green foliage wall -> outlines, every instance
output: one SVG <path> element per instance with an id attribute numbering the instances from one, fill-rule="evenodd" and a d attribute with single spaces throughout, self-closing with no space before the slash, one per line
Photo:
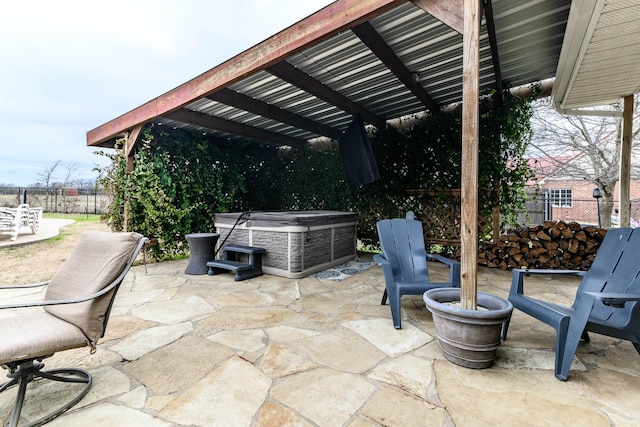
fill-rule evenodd
<path id="1" fill-rule="evenodd" d="M 422 203 L 433 203 L 407 193 L 407 189 L 447 190 L 460 188 L 461 154 L 461 107 L 450 113 L 427 116 L 411 126 L 398 129 L 390 127 L 376 131 L 373 137 L 373 147 L 381 175 L 382 180 L 358 190 L 359 238 L 367 243 L 377 243 L 375 223 L 379 219 L 393 217 L 403 217 L 407 210 L 419 211 Z M 512 96 L 507 91 L 501 106 L 492 105 L 493 97 L 483 98 L 480 103 L 480 119 L 479 188 L 486 190 L 479 193 L 479 212 L 481 216 L 489 215 L 494 205 L 499 205 L 502 225 L 515 224 L 518 212 L 523 209 L 526 198 L 524 187 L 533 174 L 524 156 L 532 134 L 530 124 L 531 113 L 530 101 Z M 488 238 L 490 230 L 481 230 L 482 238 Z"/>
<path id="2" fill-rule="evenodd" d="M 105 218 L 114 230 L 122 230 L 124 226 L 124 209 L 126 204 L 129 214 L 127 228 L 145 234 L 157 243 L 152 249 L 152 256 L 158 259 L 175 257 L 186 252 L 185 233 L 213 231 L 216 212 L 238 212 L 252 210 L 328 209 L 359 212 L 358 235 L 365 244 L 377 244 L 375 222 L 382 218 L 402 216 L 408 210 L 415 210 L 422 201 L 407 193 L 407 189 L 428 189 L 441 190 L 460 187 L 461 121 L 460 110 L 451 113 L 428 116 L 401 130 L 390 127 L 376 131 L 371 137 L 382 180 L 353 191 L 348 187 L 338 147 L 309 148 L 302 150 L 269 148 L 250 143 L 229 145 L 201 134 L 157 127 L 147 127 L 136 152 L 133 171 L 127 178 L 124 155 L 120 149 L 113 154 L 99 153 L 112 159 L 111 165 L 102 172 L 101 183 L 112 196 L 112 203 Z M 523 156 L 531 134 L 529 124 L 530 110 L 528 102 L 508 95 L 501 108 L 491 108 L 489 99 L 481 101 L 480 182 L 482 188 L 493 188 L 499 190 L 481 201 L 480 209 L 490 209 L 499 197 L 502 216 L 508 220 L 525 204 L 523 188 L 531 173 Z"/>

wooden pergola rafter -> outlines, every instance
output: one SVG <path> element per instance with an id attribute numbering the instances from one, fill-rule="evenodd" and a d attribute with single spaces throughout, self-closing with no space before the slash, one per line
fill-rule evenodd
<path id="1" fill-rule="evenodd" d="M 267 141 L 279 146 L 290 146 L 298 148 L 302 148 L 306 145 L 306 141 L 260 128 L 243 124 L 233 121 L 191 110 L 183 108 L 178 110 L 166 113 L 162 117 L 184 123 L 192 124 L 207 129 L 215 129 L 219 131 L 246 137 L 261 141 Z"/>
<path id="2" fill-rule="evenodd" d="M 384 117 L 381 117 L 337 91 L 313 78 L 303 71 L 295 67 L 286 61 L 282 61 L 267 68 L 266 71 L 314 96 L 351 114 L 360 114 L 366 122 L 382 128 L 386 126 L 386 121 Z"/>
<path id="3" fill-rule="evenodd" d="M 229 89 L 224 88 L 205 98 L 245 111 L 261 116 L 270 118 L 274 120 L 300 129 L 304 129 L 319 135 L 334 139 L 338 138 L 340 131 L 331 127 L 271 104 Z"/>
<path id="4" fill-rule="evenodd" d="M 390 71 L 394 73 L 403 84 L 422 102 L 426 109 L 438 112 L 439 106 L 433 99 L 419 82 L 413 77 L 413 73 L 408 69 L 369 22 L 365 22 L 351 29 L 360 39 L 364 44 L 368 46 L 371 50 L 387 67 Z"/>
<path id="5" fill-rule="evenodd" d="M 495 85 L 497 95 L 496 99 L 500 104 L 503 99 L 503 90 L 502 74 L 500 64 L 500 59 L 499 55 L 495 24 L 493 12 L 493 8 L 491 0 L 482 0 L 482 6 L 484 13 L 487 31 L 491 52 L 494 75 L 495 75 Z"/>

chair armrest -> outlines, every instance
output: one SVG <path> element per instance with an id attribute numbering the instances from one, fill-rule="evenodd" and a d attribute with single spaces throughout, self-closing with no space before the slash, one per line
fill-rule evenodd
<path id="1" fill-rule="evenodd" d="M 4 305 L 0 305 L 0 309 L 4 309 L 23 308 L 29 307 L 48 306 L 55 305 L 74 304 L 83 302 L 91 300 L 99 297 L 107 293 L 119 284 L 119 281 L 115 281 L 110 284 L 104 288 L 97 292 L 80 298 L 75 299 L 63 300 L 55 300 L 41 301 L 20 303 Z"/>
<path id="2" fill-rule="evenodd" d="M 31 284 L 17 285 L 4 285 L 0 286 L 0 290 L 9 289 L 15 289 L 32 288 L 44 286 L 49 284 L 50 281 L 43 281 L 45 282 L 40 282 Z"/>
<path id="3" fill-rule="evenodd" d="M 440 255 L 427 253 L 426 257 L 428 261 L 430 259 L 443 263 L 450 269 L 450 277 L 449 281 L 453 287 L 460 287 L 460 264 L 458 261 L 447 258 Z"/>
<path id="4" fill-rule="evenodd" d="M 538 269 L 512 269 L 514 275 L 518 274 L 522 274 L 526 276 L 535 275 L 547 274 L 548 275 L 567 275 L 584 276 L 586 273 L 586 271 L 574 270 L 560 270 Z"/>
<path id="5" fill-rule="evenodd" d="M 374 261 L 378 264 L 380 265 L 384 264 L 388 264 L 388 262 L 382 253 L 378 254 L 374 254 L 373 257 Z"/>
<path id="6" fill-rule="evenodd" d="M 458 263 L 459 265 L 458 261 L 453 260 L 437 254 L 426 253 L 426 257 L 429 261 L 429 259 L 437 261 L 447 265 L 449 267 Z"/>
<path id="7" fill-rule="evenodd" d="M 524 295 L 524 277 L 534 275 L 545 275 L 584 276 L 587 271 L 571 270 L 559 270 L 537 269 L 512 269 L 512 282 L 510 291 L 510 295 L 520 294 Z"/>
<path id="8" fill-rule="evenodd" d="M 601 301 L 605 305 L 616 308 L 624 308 L 626 302 L 631 302 L 640 301 L 640 294 L 615 293 L 597 292 L 586 292 L 584 293 L 594 297 L 594 299 Z"/>

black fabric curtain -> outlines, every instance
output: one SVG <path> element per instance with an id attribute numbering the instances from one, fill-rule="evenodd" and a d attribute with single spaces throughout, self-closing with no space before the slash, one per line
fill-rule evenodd
<path id="1" fill-rule="evenodd" d="M 350 188 L 357 188 L 380 179 L 378 167 L 373 152 L 371 143 L 364 127 L 364 123 L 360 115 L 356 115 L 348 128 L 338 139 L 342 159 Z"/>

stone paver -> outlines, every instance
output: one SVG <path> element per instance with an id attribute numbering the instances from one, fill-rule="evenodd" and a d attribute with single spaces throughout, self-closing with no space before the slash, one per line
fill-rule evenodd
<path id="1" fill-rule="evenodd" d="M 233 352 L 228 348 L 212 342 L 202 337 L 186 336 L 139 359 L 124 366 L 122 370 L 152 390 L 154 394 L 167 394 L 182 391 L 203 377 L 220 362 L 232 356 Z"/>
<path id="2" fill-rule="evenodd" d="M 593 334 L 591 344 L 580 343 L 568 382 L 560 382 L 553 376 L 555 335 L 553 329 L 517 311 L 513 314 L 508 340 L 504 343 L 492 368 L 478 371 L 461 368 L 445 360 L 433 332 L 431 317 L 419 296 L 405 296 L 402 302 L 403 330 L 394 330 L 388 305 L 379 305 L 384 283 L 380 267 L 374 267 L 338 283 L 311 277 L 293 280 L 268 275 L 236 283 L 231 275 L 185 276 L 186 259 L 144 266 L 133 267 L 119 292 L 105 336 L 92 356 L 87 348 L 64 351 L 44 360 L 49 368 L 72 366 L 88 369 L 94 375 L 92 391 L 73 409 L 52 422 L 50 426 L 219 426 L 296 427 L 327 426 L 361 427 L 440 426 L 448 427 L 521 425 L 536 426 L 574 425 L 581 426 L 640 425 L 640 409 L 636 403 L 640 390 L 640 358 L 630 343 Z M 71 396 L 71 385 L 41 384 L 32 390 L 36 397 L 28 401 L 23 416 L 32 420 L 42 415 L 45 409 Z M 575 295 L 576 281 L 535 277 L 528 284 L 528 291 L 565 304 Z M 506 297 L 511 279 L 510 272 L 479 268 L 479 288 Z M 13 390 L 0 394 L 0 420 L 9 413 Z M 0 293 L 0 301 L 33 300 L 34 294 Z M 434 263 L 431 275 L 445 279 L 449 271 Z"/>
<path id="3" fill-rule="evenodd" d="M 192 325 L 189 321 L 181 324 L 156 327 L 137 332 L 131 336 L 127 337 L 110 347 L 111 350 L 120 353 L 126 360 L 135 360 L 152 351 L 169 344 L 192 330 Z"/>
<path id="4" fill-rule="evenodd" d="M 312 361 L 304 354 L 296 351 L 280 343 L 272 343 L 266 350 L 264 355 L 260 363 L 260 368 L 268 375 L 272 378 L 279 378 L 289 376 L 296 373 L 316 368 L 318 365 Z"/>
<path id="5" fill-rule="evenodd" d="M 213 371 L 191 388 L 176 398 L 161 411 L 160 415 L 176 423 L 188 425 L 229 427 L 236 426 L 248 426 L 256 413 L 263 404 L 268 394 L 271 383 L 271 379 L 256 368 L 250 363 L 234 357 Z"/>
<path id="6" fill-rule="evenodd" d="M 385 358 L 385 354 L 378 350 L 365 340 L 348 329 L 341 329 L 330 333 L 322 334 L 299 340 L 291 343 L 299 352 L 306 354 L 317 363 L 337 370 L 356 373 L 363 373 L 368 371 L 383 359 Z"/>
<path id="7" fill-rule="evenodd" d="M 271 427 L 276 426 L 299 427 L 311 427 L 314 425 L 305 420 L 299 415 L 285 407 L 272 402 L 266 402 L 261 409 L 258 415 L 257 427 Z"/>
<path id="8" fill-rule="evenodd" d="M 420 398 L 426 399 L 433 379 L 433 362 L 427 359 L 407 354 L 391 360 L 375 368 L 368 376 L 369 378 L 392 385 L 408 392 Z"/>
<path id="9" fill-rule="evenodd" d="M 344 326 L 361 335 L 376 347 L 392 357 L 404 354 L 421 346 L 433 340 L 433 337 L 421 331 L 410 324 L 405 324 L 401 330 L 396 330 L 393 326 L 393 321 L 389 322 L 390 319 L 370 319 L 368 320 L 345 322 Z"/>
<path id="10" fill-rule="evenodd" d="M 465 369 L 444 361 L 434 361 L 434 369 L 438 382 L 439 396 L 453 420 L 456 426 L 470 426 L 485 425 L 490 426 L 513 425 L 542 426 L 609 426 L 610 422 L 606 414 L 596 407 L 577 390 L 574 384 L 558 381 L 551 371 L 509 371 L 496 369 L 478 370 Z"/>
<path id="11" fill-rule="evenodd" d="M 144 408 L 145 403 L 147 399 L 146 387 L 140 386 L 123 395 L 117 400 L 120 402 L 131 408 L 140 409 Z"/>
<path id="12" fill-rule="evenodd" d="M 362 410 L 362 414 L 373 420 L 381 425 L 391 425 L 399 427 L 413 427 L 418 426 L 427 427 L 431 426 L 436 427 L 440 427 L 444 425 L 446 414 L 444 408 L 434 406 L 424 401 L 397 391 L 388 387 L 385 387 L 374 395 L 367 403 Z"/>
<path id="13" fill-rule="evenodd" d="M 542 350 L 514 348 L 503 346 L 499 348 L 495 361 L 495 364 L 506 369 L 533 369 L 554 370 L 555 364 L 555 352 L 550 349 Z M 586 366 L 575 357 L 569 370 L 573 372 L 586 370 Z"/>
<path id="14" fill-rule="evenodd" d="M 93 406 L 81 412 L 71 412 L 63 416 L 56 419 L 46 426 L 55 427 L 86 427 L 90 425 L 100 426 L 119 427 L 144 426 L 147 427 L 172 427 L 172 423 L 166 421 L 152 416 L 141 411 L 124 406 L 113 404 L 106 401 L 95 406 Z"/>
<path id="15" fill-rule="evenodd" d="M 376 389 L 373 385 L 359 376 L 328 369 L 316 369 L 287 378 L 272 388 L 271 393 L 272 397 L 297 411 L 314 423 L 322 427 L 328 427 L 345 424 L 360 407 L 366 402 Z"/>
<path id="16" fill-rule="evenodd" d="M 143 319 L 167 324 L 172 323 L 181 323 L 190 320 L 196 320 L 205 317 L 214 311 L 208 302 L 202 298 L 194 295 L 187 298 L 160 302 L 153 302 L 133 308 L 132 313 L 135 317 Z"/>

